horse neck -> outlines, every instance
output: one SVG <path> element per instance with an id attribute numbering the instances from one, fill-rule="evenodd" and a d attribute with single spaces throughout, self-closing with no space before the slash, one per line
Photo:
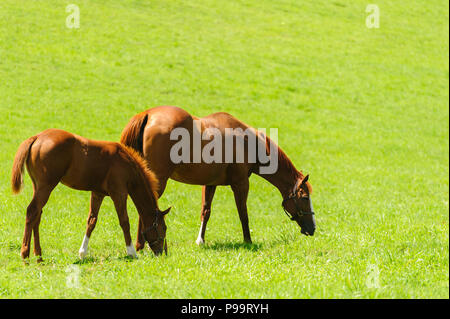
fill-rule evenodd
<path id="1" fill-rule="evenodd" d="M 289 195 L 296 183 L 298 178 L 297 176 L 278 170 L 276 173 L 272 174 L 257 174 L 266 180 L 270 183 L 277 188 L 283 197 L 283 198 Z"/>
<path id="2" fill-rule="evenodd" d="M 302 174 L 295 167 L 286 154 L 282 151 L 280 147 L 267 137 L 267 143 L 272 143 L 272 147 L 276 147 L 278 154 L 278 167 L 275 173 L 271 174 L 259 174 L 258 169 L 255 173 L 263 178 L 276 187 L 280 192 L 283 198 L 289 195 L 296 183 L 298 179 L 302 177 Z"/>
<path id="3" fill-rule="evenodd" d="M 137 209 L 140 216 L 148 216 L 151 220 L 155 218 L 157 207 L 157 201 L 149 183 L 146 178 L 137 172 L 134 172 L 131 177 L 129 189 L 129 194 L 133 201 Z"/>

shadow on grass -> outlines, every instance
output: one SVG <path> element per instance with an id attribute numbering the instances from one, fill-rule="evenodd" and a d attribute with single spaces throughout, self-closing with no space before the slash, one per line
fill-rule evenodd
<path id="1" fill-rule="evenodd" d="M 204 249 L 208 249 L 220 251 L 229 250 L 234 250 L 245 249 L 251 251 L 258 251 L 263 245 L 259 243 L 246 243 L 238 242 L 240 243 L 232 242 L 214 242 L 216 243 L 207 244 L 201 247 Z"/>
<path id="2" fill-rule="evenodd" d="M 90 264 L 99 263 L 105 261 L 110 261 L 115 260 L 119 261 L 132 262 L 138 259 L 128 256 L 119 256 L 121 257 L 113 256 L 101 257 L 101 258 L 89 256 L 82 259 L 78 259 L 72 264 L 77 265 Z"/>
<path id="3" fill-rule="evenodd" d="M 99 262 L 100 260 L 101 259 L 97 258 L 94 257 L 89 256 L 82 259 L 78 259 L 74 262 L 72 263 L 75 265 L 79 265 L 95 263 Z"/>

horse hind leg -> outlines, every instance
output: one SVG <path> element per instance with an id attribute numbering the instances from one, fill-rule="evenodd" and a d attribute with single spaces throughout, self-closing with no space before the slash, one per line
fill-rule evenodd
<path id="1" fill-rule="evenodd" d="M 35 224 L 33 228 L 34 248 L 34 255 L 38 258 L 37 261 L 37 262 L 41 262 L 43 261 L 42 256 L 42 252 L 40 244 L 39 230 L 39 226 L 42 214 L 42 210 L 40 211 Z"/>
<path id="2" fill-rule="evenodd" d="M 27 208 L 26 220 L 25 227 L 21 250 L 21 257 L 24 259 L 29 258 L 32 231 L 35 235 L 35 252 L 39 257 L 41 254 L 41 249 L 39 241 L 39 224 L 41 216 L 42 209 L 47 202 L 52 191 L 56 185 L 46 185 L 46 186 L 37 188 L 34 193 L 33 198 Z"/>

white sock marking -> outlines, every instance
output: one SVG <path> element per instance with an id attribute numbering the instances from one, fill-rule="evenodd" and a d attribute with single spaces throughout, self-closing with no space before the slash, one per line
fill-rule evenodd
<path id="1" fill-rule="evenodd" d="M 204 225 L 203 221 L 202 221 L 199 232 L 198 237 L 196 241 L 197 245 L 201 245 L 204 244 L 204 239 L 202 237 L 202 230 Z"/>
<path id="2" fill-rule="evenodd" d="M 126 246 L 127 251 L 127 255 L 132 257 L 137 258 L 137 255 L 135 249 L 133 245 L 129 245 L 131 246 Z"/>
<path id="3" fill-rule="evenodd" d="M 82 260 L 87 254 L 88 250 L 89 236 L 88 238 L 85 234 L 82 244 L 79 250 L 79 256 Z"/>

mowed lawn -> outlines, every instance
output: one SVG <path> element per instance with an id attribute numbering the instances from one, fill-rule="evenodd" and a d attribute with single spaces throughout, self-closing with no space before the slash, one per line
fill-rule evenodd
<path id="1" fill-rule="evenodd" d="M 380 11 L 380 28 L 366 28 L 366 1 L 233 0 L 229 1 L 127 1 L 113 0 L 33 1 L 1 0 L 0 13 L 0 298 L 449 298 L 449 64 L 449 9 L 446 1 L 376 1 Z M 22 194 L 13 197 L 10 186 L 11 163 L 21 141 L 47 128 L 59 128 L 93 139 L 118 141 L 122 130 L 132 115 L 156 105 L 177 105 L 200 117 L 218 111 L 226 111 L 256 128 L 278 128 L 278 142 L 299 170 L 310 174 L 318 228 L 314 237 L 302 236 L 300 228 L 283 214 L 280 193 L 263 179 L 251 176 L 248 206 L 253 245 L 243 245 L 242 231 L 231 190 L 227 187 L 217 188 L 203 248 L 195 244 L 200 222 L 201 187 L 170 181 L 159 207 L 174 206 L 167 218 L 169 255 L 155 258 L 148 248 L 136 261 L 126 258 L 125 242 L 111 199 L 106 199 L 100 211 L 98 224 L 91 238 L 89 258 L 80 263 L 77 253 L 84 235 L 90 194 L 58 185 L 44 209 L 40 230 L 44 262 L 38 265 L 34 256 L 26 267 L 19 256 L 27 207 L 32 196 L 32 185 L 27 173 Z M 80 29 L 66 28 L 66 4 L 78 4 L 80 11 Z M 130 199 L 128 206 L 133 240 L 137 230 L 137 213 Z"/>

